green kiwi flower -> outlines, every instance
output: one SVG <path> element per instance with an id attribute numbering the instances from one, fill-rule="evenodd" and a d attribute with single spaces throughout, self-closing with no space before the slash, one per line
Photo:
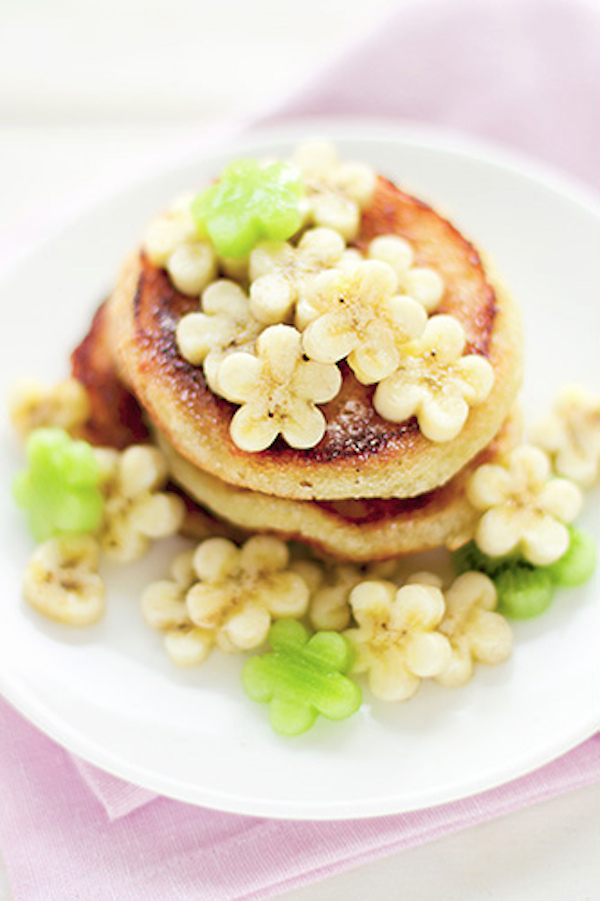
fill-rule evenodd
<path id="1" fill-rule="evenodd" d="M 499 557 L 489 556 L 479 549 L 473 540 L 456 551 L 452 555 L 453 565 L 458 574 L 475 571 L 484 573 L 492 579 L 498 595 L 498 612 L 510 618 L 523 619 L 530 618 L 541 614 L 549 607 L 554 595 L 554 584 L 545 567 L 537 567 L 527 562 L 518 551 Z"/>
<path id="2" fill-rule="evenodd" d="M 452 558 L 455 570 L 459 573 L 478 571 L 487 574 L 493 581 L 498 594 L 498 611 L 505 616 L 516 619 L 528 619 L 539 615 L 547 610 L 551 603 L 556 588 L 575 587 L 584 584 L 592 575 L 597 564 L 598 553 L 595 541 L 588 533 L 568 525 L 569 543 L 567 550 L 557 561 L 547 566 L 536 566 L 529 562 L 518 551 L 499 557 L 492 557 L 482 552 L 473 541 L 453 553 Z"/>
<path id="3" fill-rule="evenodd" d="M 340 634 L 333 632 L 319 632 L 310 637 L 307 629 L 297 620 L 280 620 L 271 627 L 268 637 L 274 652 L 252 658 L 246 662 L 242 674 L 244 689 L 252 700 L 270 704 L 270 719 L 274 731 L 281 735 L 290 736 L 301 734 L 311 727 L 319 714 L 329 719 L 340 720 L 348 717 L 359 709 L 362 701 L 361 687 L 345 676 L 352 663 L 352 652 L 349 642 Z"/>
<path id="4" fill-rule="evenodd" d="M 258 161 L 248 159 L 235 161 L 225 168 L 218 182 L 196 197 L 192 204 L 192 214 L 199 228 L 209 236 L 218 253 L 227 258 L 238 258 L 246 256 L 260 240 L 285 240 L 290 237 L 300 228 L 302 221 L 299 201 L 304 192 L 303 181 L 300 171 L 293 165 L 280 162 L 262 165 Z"/>
<path id="5" fill-rule="evenodd" d="M 498 595 L 498 612 L 512 619 L 529 619 L 542 614 L 547 610 L 553 599 L 555 587 L 550 575 L 542 568 L 534 567 L 524 562 L 505 569 L 497 575 L 494 581 Z"/>
<path id="6" fill-rule="evenodd" d="M 91 446 L 84 441 L 74 440 L 61 428 L 35 429 L 29 436 L 26 447 L 29 467 L 17 475 L 13 484 L 13 492 L 16 503 L 27 511 L 30 529 L 36 541 L 41 542 L 57 535 L 92 532 L 98 527 L 102 515 L 103 497 L 99 488 L 100 468 Z"/>

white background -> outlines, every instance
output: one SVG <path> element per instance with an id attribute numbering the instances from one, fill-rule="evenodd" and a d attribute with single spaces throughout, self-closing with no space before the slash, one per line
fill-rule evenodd
<path id="1" fill-rule="evenodd" d="M 57 0 L 0 0 L 0 260 L 11 255 L 19 243 L 53 223 L 56 208 L 75 205 L 84 195 L 97 193 L 98 185 L 124 181 L 130 173 L 158 165 L 195 140 L 217 120 L 256 112 L 296 85 L 311 70 L 397 4 L 389 0 L 304 0 L 297 4 L 277 0 L 219 0 Z M 403 898 L 407 901 L 424 901 L 441 896 L 447 901 L 598 901 L 600 893 L 600 787 L 579 791 L 286 895 L 299 901 Z"/>

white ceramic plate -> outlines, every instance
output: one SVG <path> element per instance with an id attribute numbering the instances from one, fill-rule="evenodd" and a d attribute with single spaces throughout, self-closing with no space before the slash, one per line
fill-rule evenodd
<path id="1" fill-rule="evenodd" d="M 455 692 L 427 683 L 409 704 L 390 705 L 367 698 L 359 714 L 340 724 L 321 721 L 303 737 L 287 741 L 271 733 L 266 709 L 245 699 L 239 678 L 243 659 L 215 653 L 205 665 L 191 672 L 178 672 L 164 656 L 160 637 L 142 623 L 138 599 L 141 586 L 165 573 L 176 542 L 160 548 L 136 567 L 105 569 L 109 588 L 108 614 L 101 624 L 77 633 L 41 619 L 20 600 L 20 576 L 32 548 L 20 512 L 7 499 L 1 519 L 0 689 L 21 712 L 64 746 L 109 772 L 168 796 L 227 811 L 289 818 L 337 818 L 370 816 L 425 807 L 490 788 L 544 764 L 598 729 L 600 602 L 599 577 L 582 589 L 561 592 L 545 617 L 516 626 L 516 648 L 511 662 L 493 669 L 479 668 L 471 684 Z M 523 308 L 527 341 L 525 408 L 529 416 L 547 410 L 555 390 L 567 379 L 599 386 L 598 339 L 600 332 L 600 209 L 577 185 L 502 153 L 424 129 L 321 124 L 320 131 L 336 139 L 345 157 L 362 159 L 448 212 L 462 231 L 493 256 Z M 84 333 L 96 304 L 109 291 L 124 252 L 136 242 L 145 219 L 168 198 L 213 176 L 230 156 L 285 153 L 306 129 L 291 127 L 231 148 L 227 154 L 195 159 L 100 202 L 24 258 L 2 283 L 3 352 L 0 361 L 3 394 L 14 376 L 35 375 L 50 382 L 65 374 L 69 352 Z M 6 423 L 0 443 L 0 463 L 6 498 L 10 481 L 23 459 Z M 582 523 L 600 538 L 598 494 L 589 497 Z"/>

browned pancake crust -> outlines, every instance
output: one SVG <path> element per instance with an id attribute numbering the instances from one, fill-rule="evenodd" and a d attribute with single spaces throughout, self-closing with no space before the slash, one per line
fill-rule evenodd
<path id="1" fill-rule="evenodd" d="M 122 449 L 132 444 L 148 441 L 148 430 L 143 420 L 140 406 L 118 377 L 110 347 L 110 342 L 106 327 L 106 307 L 104 303 L 96 312 L 89 332 L 71 355 L 72 375 L 85 386 L 90 400 L 91 414 L 81 432 L 81 437 L 95 446 L 104 446 Z"/>
<path id="2" fill-rule="evenodd" d="M 321 554 L 347 560 L 365 562 L 412 554 L 443 546 L 457 547 L 471 538 L 479 514 L 468 502 L 465 491 L 467 481 L 479 464 L 497 461 L 512 449 L 520 435 L 520 415 L 513 411 L 494 440 L 444 486 L 413 499 L 360 499 L 334 502 L 300 501 L 275 497 L 230 485 L 192 466 L 179 455 L 158 435 L 159 443 L 167 455 L 172 469 L 172 477 L 183 487 L 184 491 L 231 525 L 252 532 L 273 534 L 285 540 L 296 540 L 308 545 Z"/>
<path id="3" fill-rule="evenodd" d="M 373 386 L 362 386 L 345 365 L 342 389 L 336 398 L 322 407 L 328 426 L 322 441 L 310 450 L 294 450 L 281 439 L 259 454 L 250 454 L 238 448 L 229 437 L 229 423 L 236 407 L 210 392 L 200 367 L 193 367 L 178 354 L 175 338 L 176 325 L 183 315 L 198 308 L 198 301 L 176 292 L 166 273 L 143 258 L 130 262 L 111 301 L 111 325 L 119 369 L 153 421 L 175 447 L 194 464 L 228 482 L 285 497 L 319 499 L 420 494 L 448 480 L 496 434 L 515 397 L 521 378 L 521 321 L 511 300 L 492 286 L 475 248 L 448 222 L 428 206 L 381 178 L 372 205 L 364 214 L 358 247 L 363 248 L 375 235 L 394 232 L 412 242 L 417 264 L 435 267 L 444 280 L 447 289 L 439 311 L 454 315 L 465 327 L 469 352 L 484 355 L 493 363 L 497 377 L 488 402 L 473 410 L 460 437 L 447 444 L 434 444 L 421 434 L 415 419 L 396 424 L 380 418 L 372 406 Z"/>

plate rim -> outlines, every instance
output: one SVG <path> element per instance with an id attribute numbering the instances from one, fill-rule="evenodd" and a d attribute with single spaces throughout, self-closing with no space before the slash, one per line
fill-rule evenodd
<path id="1" fill-rule="evenodd" d="M 260 122 L 221 123 L 201 138 L 195 138 L 167 152 L 165 160 L 158 166 L 155 158 L 141 163 L 141 168 L 112 175 L 94 182 L 87 190 L 68 193 L 48 206 L 48 213 L 38 225 L 39 217 L 33 215 L 19 228 L 29 236 L 12 248 L 7 256 L 0 256 L 0 283 L 30 255 L 42 249 L 46 243 L 58 238 L 82 216 L 111 201 L 127 190 L 136 188 L 155 178 L 160 178 L 186 165 L 191 165 L 198 156 L 209 157 L 227 153 L 233 145 L 250 146 L 261 143 L 298 139 L 307 133 L 319 136 L 322 129 L 331 140 L 348 139 L 395 141 L 437 149 L 442 145 L 447 152 L 494 164 L 517 175 L 557 189 L 577 204 L 600 217 L 600 189 L 566 169 L 502 142 L 447 126 L 438 126 L 407 118 L 395 120 L 383 117 L 313 115 L 299 118 L 285 119 L 280 125 Z"/>
<path id="2" fill-rule="evenodd" d="M 579 720 L 541 755 L 537 752 L 520 758 L 520 764 L 495 769 L 495 778 L 483 775 L 448 787 L 447 791 L 419 792 L 420 799 L 404 803 L 397 797 L 328 802 L 321 807 L 312 801 L 306 804 L 284 802 L 285 811 L 277 801 L 235 796 L 187 785 L 177 786 L 176 780 L 124 761 L 95 742 L 90 742 L 50 709 L 19 680 L 18 673 L 11 674 L 0 657 L 0 691 L 17 712 L 66 750 L 111 775 L 168 798 L 224 812 L 277 819 L 324 820 L 361 819 L 419 810 L 476 795 L 509 783 L 549 763 L 591 737 L 600 727 L 600 720 L 593 710 Z M 0 268 L 0 282 L 52 240 L 59 240 L 62 234 L 82 217 L 91 216 L 100 205 L 113 203 L 124 191 L 140 187 L 151 179 L 163 177 L 193 163 L 194 159 L 230 154 L 234 149 L 297 139 L 308 131 L 320 129 L 334 140 L 358 140 L 420 146 L 493 165 L 559 193 L 600 220 L 600 197 L 586 184 L 554 167 L 507 148 L 445 128 L 351 117 L 313 117 L 288 121 L 280 125 L 246 129 L 225 135 L 218 141 L 189 148 L 163 166 L 154 168 L 126 181 L 119 179 L 110 192 L 93 193 L 85 198 L 51 229 L 33 238 Z"/>
<path id="3" fill-rule="evenodd" d="M 459 785 L 451 785 L 447 791 L 434 791 L 421 795 L 420 800 L 398 806 L 399 798 L 395 796 L 347 800 L 316 805 L 311 801 L 304 805 L 297 801 L 286 803 L 285 812 L 277 802 L 252 797 L 240 799 L 239 793 L 231 797 L 221 792 L 213 794 L 210 790 L 187 786 L 186 790 L 178 789 L 175 780 L 116 759 L 113 753 L 86 741 L 85 737 L 77 734 L 70 725 L 64 728 L 64 720 L 57 727 L 52 713 L 42 707 L 27 689 L 5 691 L 0 669 L 0 690 L 15 711 L 65 750 L 109 775 L 130 783 L 139 789 L 154 792 L 157 796 L 225 813 L 281 820 L 326 821 L 357 820 L 409 813 L 447 804 L 479 795 L 509 784 L 542 768 L 589 740 L 600 729 L 600 722 L 590 714 L 574 727 L 543 755 L 532 754 L 517 766 L 508 766 L 493 779 L 482 775 L 467 782 L 463 779 Z M 17 703 L 25 698 L 31 700 L 30 706 L 24 709 Z"/>

